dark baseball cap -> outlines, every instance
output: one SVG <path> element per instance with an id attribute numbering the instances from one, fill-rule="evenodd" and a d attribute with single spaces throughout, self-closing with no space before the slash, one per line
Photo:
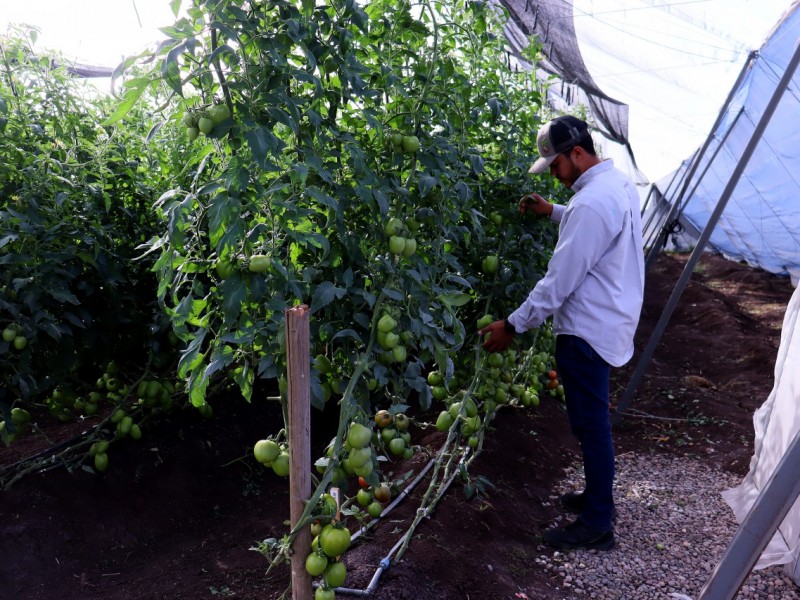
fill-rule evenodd
<path id="1" fill-rule="evenodd" d="M 587 123 L 573 116 L 568 115 L 554 118 L 543 126 L 539 131 L 537 137 L 537 147 L 540 156 L 529 169 L 529 173 L 536 174 L 544 172 L 556 158 L 560 154 L 573 148 L 590 135 Z"/>

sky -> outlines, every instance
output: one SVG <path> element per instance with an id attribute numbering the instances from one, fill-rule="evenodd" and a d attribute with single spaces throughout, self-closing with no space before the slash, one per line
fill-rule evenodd
<path id="1" fill-rule="evenodd" d="M 169 0 L 0 0 L 0 31 L 5 32 L 9 23 L 23 23 L 37 26 L 41 31 L 35 48 L 57 50 L 81 63 L 114 68 L 127 56 L 137 54 L 149 45 L 156 43 L 165 37 L 157 28 L 172 25 L 175 20 L 169 7 Z"/>
<path id="2" fill-rule="evenodd" d="M 639 168 L 651 182 L 666 176 L 703 143 L 729 91 L 750 51 L 760 47 L 779 18 L 791 5 L 793 0 L 573 0 L 575 27 L 584 61 L 597 84 L 606 94 L 629 105 L 629 137 Z M 125 57 L 133 55 L 165 37 L 157 29 L 175 22 L 167 0 L 0 0 L 0 32 L 11 22 L 35 24 L 42 30 L 36 48 L 58 50 L 82 63 L 113 68 Z"/>

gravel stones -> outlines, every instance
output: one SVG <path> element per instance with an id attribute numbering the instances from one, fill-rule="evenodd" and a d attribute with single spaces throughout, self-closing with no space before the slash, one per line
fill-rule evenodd
<path id="1" fill-rule="evenodd" d="M 739 526 L 732 512 L 719 493 L 741 482 L 737 476 L 709 467 L 696 459 L 661 455 L 643 456 L 629 453 L 617 456 L 617 475 L 615 483 L 615 501 L 619 514 L 615 527 L 616 548 L 610 552 L 580 551 L 565 553 L 555 551 L 541 544 L 536 564 L 558 581 L 567 597 L 612 600 L 682 600 L 697 598 Z M 735 600 L 800 600 L 800 590 L 779 566 L 753 571 L 743 585 Z M 583 476 L 580 467 L 569 469 L 558 493 L 582 488 Z M 564 514 L 554 525 L 568 522 L 572 517 Z"/>

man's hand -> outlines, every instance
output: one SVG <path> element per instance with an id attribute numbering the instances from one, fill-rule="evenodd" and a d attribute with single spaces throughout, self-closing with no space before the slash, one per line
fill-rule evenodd
<path id="1" fill-rule="evenodd" d="M 531 193 L 522 197 L 519 202 L 519 210 L 520 214 L 524 214 L 528 212 L 543 216 L 548 216 L 552 214 L 553 208 L 552 204 L 537 194 Z"/>
<path id="2" fill-rule="evenodd" d="M 514 338 L 514 334 L 507 331 L 504 320 L 498 320 L 479 330 L 478 334 L 482 336 L 489 333 L 482 345 L 484 349 L 490 352 L 501 352 L 506 350 L 510 345 Z"/>

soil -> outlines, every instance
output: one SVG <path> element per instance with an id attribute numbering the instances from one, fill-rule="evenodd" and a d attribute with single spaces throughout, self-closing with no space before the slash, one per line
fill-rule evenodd
<path id="1" fill-rule="evenodd" d="M 151 426 L 142 440 L 112 448 L 110 468 L 102 476 L 87 468 L 65 468 L 61 462 L 22 478 L 0 496 L 0 597 L 30 600 L 155 600 L 228 598 L 268 600 L 291 596 L 289 566 L 278 566 L 266 575 L 268 561 L 254 549 L 262 540 L 288 532 L 288 483 L 251 460 L 252 442 L 271 433 L 279 417 L 274 402 L 213 399 L 214 417 L 204 421 L 195 410 L 183 411 L 169 421 Z M 741 476 L 746 473 L 753 445 L 752 414 L 770 393 L 783 316 L 793 290 L 789 281 L 706 252 L 696 267 L 633 398 L 614 432 L 617 452 L 686 454 Z M 578 457 L 561 404 L 548 397 L 535 409 L 505 408 L 498 413 L 483 450 L 468 469 L 471 476 L 485 483 L 483 491 L 468 501 L 460 477 L 417 530 L 405 554 L 385 571 L 370 596 L 379 600 L 556 599 L 565 597 L 534 563 L 542 532 L 558 513 L 553 501 L 565 471 Z M 425 482 L 345 554 L 349 588 L 363 589 L 408 525 L 427 486 Z M 663 253 L 648 272 L 646 297 L 633 361 L 613 374 L 612 393 L 618 403 L 688 258 Z M 75 424 L 39 423 L 43 435 L 29 435 L 0 452 L 0 476 L 9 476 L 9 467 L 76 436 Z M 311 424 L 316 445 L 329 441 L 331 414 L 316 413 Z M 442 443 L 442 433 L 412 428 L 415 441 L 434 452 Z M 418 472 L 428 459 L 419 452 L 409 461 L 392 463 L 395 473 Z"/>

